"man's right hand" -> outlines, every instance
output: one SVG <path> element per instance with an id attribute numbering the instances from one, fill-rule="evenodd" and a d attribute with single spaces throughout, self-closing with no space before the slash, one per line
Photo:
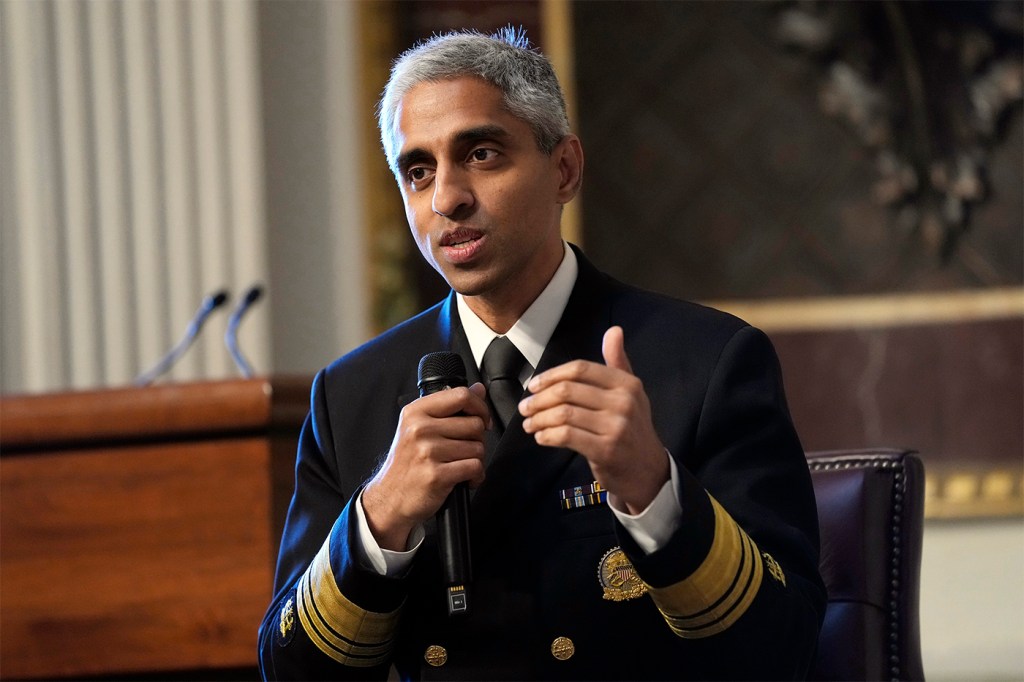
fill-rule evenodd
<path id="1" fill-rule="evenodd" d="M 475 487 L 484 481 L 484 433 L 490 421 L 484 386 L 478 382 L 469 388 L 462 387 L 445 390 L 419 398 L 403 408 L 392 444 L 384 463 L 364 489 L 362 502 L 370 529 L 380 548 L 404 552 L 410 532 L 436 513 L 456 484 L 465 481 Z"/>

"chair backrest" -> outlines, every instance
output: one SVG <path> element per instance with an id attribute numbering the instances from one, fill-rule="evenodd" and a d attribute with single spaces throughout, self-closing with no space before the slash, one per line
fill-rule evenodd
<path id="1" fill-rule="evenodd" d="M 921 658 L 919 608 L 921 551 L 923 528 L 924 478 L 922 461 L 908 450 L 846 450 L 806 453 L 817 501 L 821 538 L 820 568 L 829 597 L 817 655 L 809 677 L 818 680 L 920 680 L 924 678 Z"/>

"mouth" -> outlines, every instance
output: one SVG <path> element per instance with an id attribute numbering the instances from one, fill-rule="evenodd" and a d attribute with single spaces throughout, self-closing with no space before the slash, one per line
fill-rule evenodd
<path id="1" fill-rule="evenodd" d="M 438 244 L 442 252 L 449 261 L 456 264 L 465 264 L 472 260 L 480 250 L 485 240 L 485 235 L 481 231 L 470 228 L 459 228 L 454 230 L 446 231 L 439 240 Z"/>
<path id="2" fill-rule="evenodd" d="M 439 241 L 439 245 L 443 248 L 464 248 L 479 239 L 483 236 L 481 232 L 477 230 L 468 228 L 460 228 L 443 233 Z"/>

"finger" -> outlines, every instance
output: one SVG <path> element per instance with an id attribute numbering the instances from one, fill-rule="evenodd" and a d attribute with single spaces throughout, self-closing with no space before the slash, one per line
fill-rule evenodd
<path id="1" fill-rule="evenodd" d="M 469 387 L 470 392 L 477 396 L 482 400 L 485 398 L 486 392 L 486 388 L 481 382 L 477 382 Z"/>
<path id="2" fill-rule="evenodd" d="M 540 411 L 525 419 L 523 423 L 524 430 L 528 433 L 534 433 L 562 426 L 567 426 L 597 435 L 603 433 L 608 419 L 607 413 L 570 404 L 561 404 L 554 407 Z"/>
<path id="3" fill-rule="evenodd" d="M 466 461 L 474 461 L 482 462 L 485 454 L 485 449 L 482 441 L 467 441 L 444 440 L 435 444 L 431 451 L 431 455 L 434 461 L 443 465 Z"/>
<path id="4" fill-rule="evenodd" d="M 493 425 L 492 416 L 490 411 L 486 405 L 486 387 L 481 382 L 477 382 L 469 387 L 469 389 L 473 395 L 477 396 L 483 404 L 487 415 L 483 418 L 485 429 L 492 429 Z"/>
<path id="5" fill-rule="evenodd" d="M 486 423 L 489 418 L 489 411 L 483 396 L 479 394 L 480 389 L 473 389 L 465 387 L 458 387 L 444 390 L 420 398 L 413 403 L 421 408 L 427 416 L 438 418 L 450 417 L 462 413 L 463 415 L 479 417 Z"/>
<path id="6" fill-rule="evenodd" d="M 396 459 L 413 466 L 428 464 L 436 464 L 467 459 L 482 459 L 484 454 L 483 431 L 478 428 L 479 437 L 460 438 L 451 436 L 438 428 L 439 422 L 426 426 L 414 425 L 402 430 L 395 444 L 394 452 Z"/>
<path id="7" fill-rule="evenodd" d="M 479 417 L 458 415 L 438 421 L 437 435 L 446 439 L 455 440 L 482 441 L 487 425 L 485 421 Z"/>
<path id="8" fill-rule="evenodd" d="M 624 344 L 624 332 L 620 326 L 613 326 L 607 330 L 603 337 L 602 348 L 602 354 L 607 366 L 633 374 L 631 365 L 625 351 Z"/>
<path id="9" fill-rule="evenodd" d="M 438 494 L 446 496 L 458 483 L 467 482 L 473 485 L 483 481 L 484 469 L 482 461 L 475 459 L 458 459 L 442 463 L 432 472 L 429 478 L 423 481 L 423 485 Z"/>
<path id="10" fill-rule="evenodd" d="M 608 389 L 602 388 L 587 384 L 570 381 L 562 381 L 546 388 L 535 394 L 528 395 L 519 404 L 519 410 L 525 417 L 529 417 L 542 411 L 562 405 L 571 405 L 592 410 L 597 410 L 609 407 L 610 396 Z"/>
<path id="11" fill-rule="evenodd" d="M 479 416 L 458 414 L 445 417 L 434 417 L 420 409 L 414 403 L 403 408 L 396 433 L 396 442 L 404 451 L 411 452 L 419 451 L 424 458 L 438 459 L 430 454 L 432 450 L 447 443 L 475 442 L 482 443 L 487 423 Z"/>
<path id="12" fill-rule="evenodd" d="M 599 435 L 584 429 L 569 425 L 563 425 L 539 430 L 533 434 L 537 443 L 544 446 L 559 448 L 567 448 L 579 453 L 589 460 L 597 453 L 604 451 L 604 441 Z"/>
<path id="13" fill-rule="evenodd" d="M 427 414 L 414 412 L 400 419 L 399 433 L 403 440 L 412 443 L 419 443 L 432 448 L 434 443 L 441 441 L 482 441 L 486 427 L 485 421 L 477 416 L 458 413 L 447 417 L 433 417 Z"/>
<path id="14" fill-rule="evenodd" d="M 616 385 L 616 371 L 602 364 L 581 360 L 574 360 L 555 367 L 533 377 L 528 385 L 529 391 L 535 394 L 560 382 L 569 381 L 607 388 L 611 388 Z"/>
<path id="15" fill-rule="evenodd" d="M 485 468 L 482 461 L 474 459 L 472 460 L 463 460 L 444 465 L 447 467 L 451 467 L 446 473 L 451 476 L 452 483 L 452 487 L 459 483 L 466 482 L 469 486 L 474 488 L 479 486 L 483 482 L 485 475 Z"/>

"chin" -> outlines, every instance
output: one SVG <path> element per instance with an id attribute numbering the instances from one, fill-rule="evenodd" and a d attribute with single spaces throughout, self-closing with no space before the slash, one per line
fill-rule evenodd
<path id="1" fill-rule="evenodd" d="M 493 278 L 481 272 L 469 272 L 453 269 L 453 272 L 441 272 L 442 276 L 450 287 L 458 293 L 464 296 L 477 296 L 485 293 L 492 288 Z"/>

